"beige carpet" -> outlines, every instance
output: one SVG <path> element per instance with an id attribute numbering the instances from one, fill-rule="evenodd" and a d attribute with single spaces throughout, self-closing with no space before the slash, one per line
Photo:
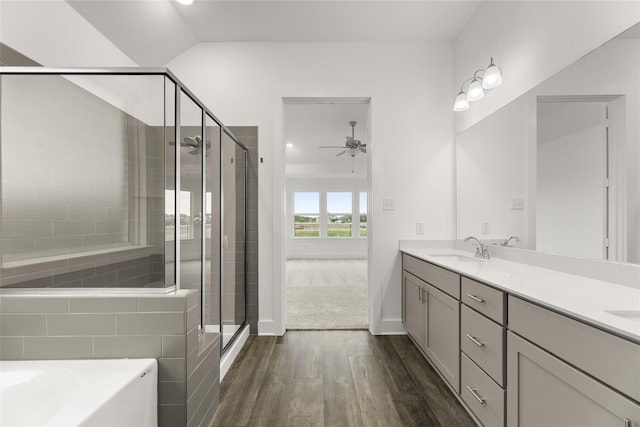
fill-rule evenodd
<path id="1" fill-rule="evenodd" d="M 286 309 L 287 313 L 286 329 L 364 329 L 368 328 L 367 295 L 367 261 L 362 259 L 297 259 L 287 261 Z"/>

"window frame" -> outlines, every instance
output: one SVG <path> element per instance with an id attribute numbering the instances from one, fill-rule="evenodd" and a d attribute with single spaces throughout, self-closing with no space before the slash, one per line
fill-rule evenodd
<path id="1" fill-rule="evenodd" d="M 367 230 L 366 235 L 361 235 L 360 220 L 361 211 L 360 198 L 363 192 L 366 196 L 366 203 L 368 203 L 368 192 L 366 189 L 346 190 L 315 190 L 306 189 L 302 190 L 293 190 L 289 192 L 291 199 L 290 206 L 290 219 L 287 226 L 288 231 L 287 234 L 293 239 L 310 239 L 314 240 L 319 239 L 337 240 L 364 239 L 368 239 L 368 224 L 365 230 Z M 319 225 L 319 232 L 318 236 L 296 236 L 296 232 L 295 227 L 296 223 L 295 216 L 310 216 L 317 217 Z M 295 212 L 295 203 L 296 193 L 317 193 L 319 196 L 319 208 L 320 212 Z M 329 212 L 327 208 L 328 202 L 327 198 L 329 193 L 351 193 L 351 212 Z M 329 216 L 351 216 L 350 236 L 328 236 Z M 367 215 L 367 225 L 368 223 L 368 207 L 366 204 L 364 215 Z M 354 221 L 355 216 L 358 221 Z"/>

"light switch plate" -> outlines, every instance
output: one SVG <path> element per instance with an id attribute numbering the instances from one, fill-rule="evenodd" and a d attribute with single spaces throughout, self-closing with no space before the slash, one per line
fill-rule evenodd
<path id="1" fill-rule="evenodd" d="M 383 199 L 383 210 L 395 210 L 395 199 L 388 198 L 384 198 L 386 199 Z"/>
<path id="2" fill-rule="evenodd" d="M 425 234 L 424 233 L 424 222 L 416 222 L 416 234 L 421 235 Z"/>
<path id="3" fill-rule="evenodd" d="M 511 203 L 511 209 L 514 210 L 523 210 L 524 208 L 524 199 L 522 198 L 513 197 Z"/>
<path id="4" fill-rule="evenodd" d="M 491 230 L 490 229 L 490 224 L 489 222 L 486 222 L 482 223 L 482 233 L 483 235 L 487 235 L 490 234 Z"/>

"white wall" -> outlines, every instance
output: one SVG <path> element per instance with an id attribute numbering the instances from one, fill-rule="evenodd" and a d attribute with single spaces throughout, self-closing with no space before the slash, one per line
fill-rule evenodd
<path id="1" fill-rule="evenodd" d="M 415 44 L 371 43 L 210 43 L 197 45 L 167 64 L 225 123 L 232 125 L 255 125 L 259 126 L 260 156 L 264 158 L 259 171 L 260 248 L 259 329 L 261 334 L 284 333 L 282 313 L 283 302 L 284 222 L 284 150 L 282 144 L 282 97 L 371 97 L 371 136 L 368 155 L 371 180 L 370 197 L 370 302 L 372 309 L 371 330 L 377 333 L 402 333 L 401 316 L 400 260 L 397 239 L 415 237 L 415 221 L 425 222 L 425 238 L 450 238 L 452 231 L 452 115 L 450 111 L 451 65 L 451 46 L 447 43 Z M 382 211 L 382 198 L 395 198 L 396 211 Z"/>
<path id="2" fill-rule="evenodd" d="M 491 92 L 482 100 L 473 104 L 468 111 L 455 114 L 455 129 L 457 133 L 470 126 L 537 85 L 640 20 L 640 2 L 635 1 L 484 1 L 463 32 L 454 42 L 454 79 L 450 103 L 452 108 L 454 96 L 459 92 L 462 82 L 473 75 L 474 71 L 487 66 L 492 56 L 503 73 L 503 84 Z"/>
<path id="3" fill-rule="evenodd" d="M 459 239 L 472 236 L 482 239 L 497 239 L 504 240 L 511 236 L 518 236 L 522 242 L 512 244 L 519 247 L 536 247 L 526 229 L 526 215 L 529 208 L 527 195 L 527 142 L 530 137 L 528 130 L 529 119 L 527 98 L 521 97 L 458 135 L 456 141 L 457 209 L 457 235 Z M 524 203 L 523 209 L 512 209 L 512 198 L 522 198 Z M 489 232 L 483 229 L 483 223 L 489 223 Z"/>
<path id="4" fill-rule="evenodd" d="M 367 258 L 367 238 L 358 236 L 346 238 L 340 237 L 293 237 L 294 222 L 293 205 L 293 193 L 300 191 L 312 191 L 324 194 L 329 191 L 340 191 L 355 192 L 357 198 L 360 192 L 367 192 L 367 179 L 295 179 L 287 178 L 286 183 L 286 255 L 286 259 L 305 258 L 320 258 L 324 259 L 349 258 Z M 354 208 L 353 220 L 356 227 L 359 227 L 359 213 L 362 209 Z M 321 200 L 321 208 L 323 204 Z"/>
<path id="5" fill-rule="evenodd" d="M 605 166 L 605 134 L 602 118 L 593 125 L 539 145 L 537 162 L 538 172 L 536 203 L 536 250 L 548 253 L 596 259 L 603 259 L 604 224 L 604 193 L 603 182 L 606 175 Z M 604 105 L 582 103 L 593 109 L 598 109 L 604 116 Z M 575 107 L 584 109 L 583 104 Z M 583 111 L 578 109 L 575 114 Z"/>
<path id="6" fill-rule="evenodd" d="M 91 25 L 67 3 L 63 1 L 49 1 L 1 0 L 0 5 L 0 40 L 5 44 L 43 65 L 50 67 L 110 67 L 123 66 L 130 67 L 138 65 Z"/>

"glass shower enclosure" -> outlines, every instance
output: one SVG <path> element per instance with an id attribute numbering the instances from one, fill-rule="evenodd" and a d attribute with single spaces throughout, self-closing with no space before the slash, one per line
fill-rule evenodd
<path id="1" fill-rule="evenodd" d="M 198 289 L 201 297 L 200 330 L 222 333 L 222 348 L 226 348 L 246 322 L 246 207 L 247 149 L 219 119 L 167 69 L 55 69 L 35 67 L 0 67 L 0 289 L 48 288 L 133 289 L 140 292 L 172 292 L 182 289 Z"/>

